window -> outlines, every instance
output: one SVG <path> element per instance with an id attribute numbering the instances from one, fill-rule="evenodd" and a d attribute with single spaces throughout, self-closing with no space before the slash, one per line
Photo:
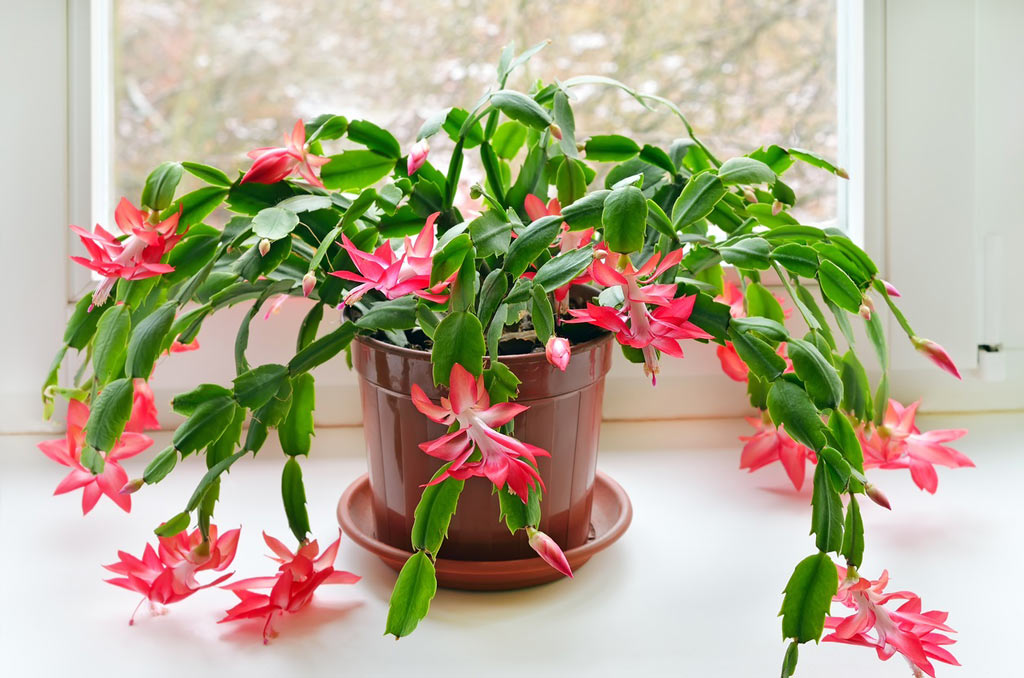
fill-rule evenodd
<path id="1" fill-rule="evenodd" d="M 521 89 L 537 78 L 548 80 L 583 74 L 606 75 L 679 104 L 704 140 L 723 155 L 746 153 L 762 142 L 809 148 L 834 159 L 838 154 L 836 2 L 817 0 L 724 0 L 720 2 L 599 0 L 565 3 L 495 0 L 438 0 L 416 3 L 248 0 L 114 0 L 114 195 L 135 199 L 150 168 L 163 159 L 193 159 L 229 170 L 247 167 L 246 150 L 275 143 L 296 118 L 328 112 L 373 120 L 410 143 L 424 118 L 453 102 L 468 108 L 494 80 L 494 67 L 503 44 L 530 45 L 549 37 L 554 39 L 510 84 Z M 662 111 L 648 111 L 617 90 L 578 88 L 577 129 L 584 135 L 627 130 L 648 141 L 666 144 L 685 133 L 678 120 Z M 786 176 L 802 200 L 794 214 L 806 223 L 829 223 L 837 218 L 836 179 L 797 164 Z"/>

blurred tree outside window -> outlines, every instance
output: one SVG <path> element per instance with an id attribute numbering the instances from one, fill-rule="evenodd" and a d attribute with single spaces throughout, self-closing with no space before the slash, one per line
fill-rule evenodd
<path id="1" fill-rule="evenodd" d="M 768 143 L 812 149 L 827 157 L 837 157 L 836 0 L 579 0 L 572 2 L 508 0 L 115 0 L 115 99 L 114 196 L 137 200 L 148 171 L 162 160 L 195 160 L 232 172 L 248 167 L 247 150 L 277 144 L 299 116 L 307 120 L 324 112 L 371 120 L 391 130 L 407 151 L 424 119 L 445 106 L 471 107 L 486 88 L 493 86 L 500 47 L 512 41 L 521 49 L 549 38 L 552 43 L 512 77 L 509 86 L 526 91 L 537 78 L 548 81 L 586 74 L 605 75 L 676 102 L 692 122 L 696 131 L 720 156 L 743 153 Z M 618 90 L 579 87 L 575 104 L 578 138 L 615 131 L 665 145 L 686 134 L 678 120 L 662 111 L 649 111 Z M 805 169 L 800 162 L 786 176 L 802 200 L 794 214 L 806 223 L 826 223 L 836 218 L 836 182 L 830 175 Z M 438 140 L 431 151 L 443 157 L 450 148 Z"/>

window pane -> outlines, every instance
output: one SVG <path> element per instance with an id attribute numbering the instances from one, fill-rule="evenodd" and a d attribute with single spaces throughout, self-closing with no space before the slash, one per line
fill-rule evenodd
<path id="1" fill-rule="evenodd" d="M 528 0 L 422 0 L 418 2 L 367 2 L 328 0 L 116 0 L 116 109 L 115 193 L 136 199 L 148 170 L 163 159 L 193 159 L 231 171 L 247 167 L 246 150 L 276 143 L 298 116 L 307 119 L 325 111 L 370 120 L 389 128 L 407 149 L 424 118 L 447 105 L 470 107 L 494 79 L 494 68 L 501 46 L 512 41 L 521 48 L 551 37 L 553 42 L 510 80 L 510 86 L 525 90 L 535 78 L 549 80 L 583 74 L 602 74 L 677 102 L 706 143 L 722 155 L 742 153 L 768 143 L 809 148 L 833 159 L 837 153 L 835 0 L 668 0 L 664 1 L 596 0 L 557 3 Z M 650 112 L 619 91 L 580 88 L 575 106 L 578 136 L 623 131 L 663 145 L 686 134 L 679 121 L 662 110 Z M 798 164 L 786 176 L 802 199 L 794 214 L 804 222 L 818 223 L 836 218 L 836 180 L 821 171 L 809 171 Z"/>

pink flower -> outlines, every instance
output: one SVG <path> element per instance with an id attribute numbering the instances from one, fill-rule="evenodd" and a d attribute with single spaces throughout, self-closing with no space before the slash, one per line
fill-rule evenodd
<path id="1" fill-rule="evenodd" d="M 739 356 L 732 342 L 726 341 L 724 345 L 718 346 L 716 350 L 723 372 L 732 379 L 736 381 L 746 383 L 749 377 L 749 368 Z M 788 357 L 786 351 L 786 345 L 783 341 L 775 352 L 786 361 L 785 373 L 793 372 L 792 362 Z"/>
<path id="2" fill-rule="evenodd" d="M 856 573 L 837 565 L 841 584 L 833 600 L 856 612 L 846 617 L 826 617 L 825 627 L 833 631 L 822 640 L 875 648 L 880 659 L 887 660 L 897 652 L 903 655 L 917 676 L 923 673 L 934 678 L 935 674 L 931 659 L 959 667 L 954 656 L 941 646 L 952 644 L 956 641 L 945 634 L 956 632 L 945 624 L 949 613 L 940 611 L 922 611 L 922 599 L 910 591 L 884 592 L 889 580 L 886 570 L 877 582 L 860 578 Z M 892 601 L 905 601 L 895 610 L 885 607 Z"/>
<path id="3" fill-rule="evenodd" d="M 921 433 L 913 421 L 920 401 L 906 407 L 891 398 L 882 425 L 877 427 L 871 426 L 860 432 L 866 468 L 877 467 L 885 469 L 909 468 L 913 480 L 918 487 L 932 493 L 936 492 L 938 480 L 934 465 L 938 464 L 951 468 L 974 467 L 974 463 L 964 454 L 943 444 L 959 439 L 968 432 L 964 429 L 939 430 Z"/>
<path id="4" fill-rule="evenodd" d="M 899 290 L 891 283 L 885 280 L 881 280 L 882 283 L 887 293 L 891 297 L 901 297 Z"/>
<path id="5" fill-rule="evenodd" d="M 440 213 L 433 213 L 427 220 L 423 228 L 414 241 L 406 237 L 401 255 L 397 256 L 389 241 L 385 240 L 372 254 L 361 251 L 343 233 L 342 238 L 344 248 L 349 254 L 359 273 L 344 271 L 333 271 L 330 275 L 361 284 L 352 289 L 346 296 L 343 303 L 348 306 L 356 303 L 367 291 L 375 289 L 383 293 L 389 300 L 411 294 L 440 303 L 447 301 L 448 296 L 441 293 L 457 275 L 430 287 L 430 276 L 433 260 L 433 250 L 435 246 L 434 223 Z"/>
<path id="6" fill-rule="evenodd" d="M 316 285 L 317 279 L 315 275 L 311 270 L 303 276 L 301 284 L 304 297 L 308 297 Z"/>
<path id="7" fill-rule="evenodd" d="M 573 577 L 570 565 L 562 550 L 551 537 L 531 526 L 526 526 L 530 547 L 546 562 L 557 571 L 568 577 Z"/>
<path id="8" fill-rule="evenodd" d="M 423 139 L 414 144 L 407 157 L 407 173 L 410 177 L 423 166 L 427 159 L 429 152 L 429 145 L 426 139 Z"/>
<path id="9" fill-rule="evenodd" d="M 628 257 L 607 253 L 604 260 L 595 259 L 590 268 L 594 280 L 607 287 L 620 286 L 625 301 L 622 309 L 590 304 L 583 310 L 569 310 L 574 319 L 566 322 L 587 322 L 614 332 L 619 343 L 642 350 L 645 361 L 645 373 L 652 377 L 652 383 L 656 383 L 658 368 L 657 350 L 675 357 L 683 358 L 680 340 L 691 338 L 711 338 L 708 333 L 688 321 L 697 296 L 674 298 L 677 285 L 651 283 L 662 273 L 681 262 L 682 250 L 676 250 L 661 260 L 661 254 L 654 254 L 639 270 L 634 268 Z M 653 312 L 648 309 L 647 304 L 656 305 Z"/>
<path id="10" fill-rule="evenodd" d="M 412 385 L 412 401 L 416 408 L 431 420 L 449 426 L 458 423 L 459 429 L 418 446 L 427 454 L 451 463 L 446 471 L 428 484 L 436 484 L 449 477 L 463 480 L 475 476 L 487 477 L 497 488 L 502 489 L 505 485 L 525 503 L 528 498 L 528 491 L 538 483 L 543 488 L 543 483 L 536 468 L 536 456 L 551 456 L 546 450 L 519 441 L 495 430 L 529 408 L 515 403 L 501 403 L 491 406 L 482 378 L 476 379 L 458 363 L 451 369 L 449 397 L 442 397 L 439 406 L 434 404 L 417 384 Z M 473 463 L 467 461 L 477 448 L 482 457 Z"/>
<path id="11" fill-rule="evenodd" d="M 568 224 L 562 224 L 556 243 L 561 253 L 567 252 L 584 247 L 592 241 L 594 229 L 590 228 L 578 231 L 571 231 Z M 558 199 L 551 199 L 546 206 L 541 199 L 532 194 L 527 194 L 524 203 L 524 208 L 529 218 L 534 221 L 545 216 L 558 216 L 562 213 Z M 553 291 L 553 295 L 556 302 L 555 315 L 563 315 L 569 311 L 568 297 L 572 287 L 578 285 L 585 284 L 592 281 L 589 268 L 582 275 Z M 523 276 L 532 278 L 533 274 L 529 273 Z"/>
<path id="12" fill-rule="evenodd" d="M 174 247 L 181 236 L 176 233 L 180 212 L 159 223 L 152 223 L 155 215 L 150 215 L 136 208 L 126 199 L 122 198 L 115 211 L 115 222 L 126 238 L 120 241 L 97 224 L 92 233 L 74 225 L 69 226 L 80 238 L 91 258 L 72 256 L 71 259 L 104 277 L 94 293 L 91 308 L 103 305 L 118 278 L 138 280 L 174 271 L 174 267 L 160 263 L 161 258 Z"/>
<path id="13" fill-rule="evenodd" d="M 277 294 L 267 301 L 267 308 L 264 316 L 264 320 L 269 320 L 271 316 L 279 313 L 280 309 L 289 298 L 289 294 Z"/>
<path id="14" fill-rule="evenodd" d="M 139 593 L 144 596 L 130 618 L 129 624 L 134 624 L 135 615 L 143 602 L 149 600 L 151 613 L 155 615 L 163 613 L 162 606 L 183 600 L 199 590 L 213 586 L 229 578 L 231 573 L 226 574 L 206 584 L 200 585 L 195 577 L 196 573 L 205 570 L 224 571 L 234 559 L 240 529 L 231 530 L 218 537 L 217 526 L 211 525 L 209 529 L 210 542 L 204 542 L 199 528 L 190 533 L 183 532 L 175 536 L 159 538 L 159 552 L 147 543 L 141 560 L 123 551 L 118 552 L 119 561 L 102 567 L 120 576 L 106 581 L 111 584 Z"/>
<path id="15" fill-rule="evenodd" d="M 136 433 L 141 433 L 145 430 L 158 430 L 160 426 L 158 419 L 158 413 L 155 403 L 154 395 L 146 380 L 138 378 L 133 380 L 134 390 L 133 405 L 129 421 L 125 427 L 125 431 Z"/>
<path id="16" fill-rule="evenodd" d="M 311 602 L 315 590 L 322 584 L 354 584 L 361 578 L 351 573 L 334 569 L 334 563 L 340 542 L 340 537 L 320 554 L 317 541 L 305 543 L 294 554 L 280 541 L 264 533 L 264 540 L 274 554 L 271 558 L 281 564 L 275 576 L 249 578 L 233 582 L 222 587 L 233 592 L 242 601 L 228 610 L 219 623 L 264 617 L 263 638 L 264 644 L 268 643 L 270 638 L 276 636 L 273 626 L 275 620 L 286 613 L 297 613 Z M 269 589 L 269 593 L 259 593 L 254 590 Z"/>
<path id="17" fill-rule="evenodd" d="M 58 495 L 83 488 L 82 503 L 83 515 L 89 513 L 103 494 L 107 496 L 126 512 L 131 511 L 131 497 L 120 492 L 128 481 L 128 475 L 118 461 L 137 455 L 152 444 L 152 439 L 139 433 L 125 432 L 105 457 L 103 470 L 96 476 L 82 465 L 81 457 L 85 442 L 84 428 L 89 418 L 89 407 L 80 401 L 72 399 L 69 403 L 67 417 L 67 432 L 65 438 L 40 442 L 37 447 L 48 457 L 71 470 L 55 489 L 54 494 Z"/>
<path id="18" fill-rule="evenodd" d="M 807 460 L 814 464 L 817 460 L 814 451 L 796 442 L 780 427 L 777 427 L 763 414 L 761 418 L 747 416 L 746 421 L 758 430 L 753 436 L 741 436 L 740 440 L 746 443 L 741 453 L 740 468 L 752 472 L 776 461 L 781 463 L 795 489 L 800 490 L 804 481 Z"/>
<path id="19" fill-rule="evenodd" d="M 200 346 L 197 338 L 186 344 L 184 344 L 176 340 L 173 342 L 168 350 L 168 354 L 188 352 L 198 350 Z"/>
<path id="20" fill-rule="evenodd" d="M 732 342 L 727 341 L 725 344 L 717 347 L 716 353 L 720 361 L 723 372 L 729 377 L 735 381 L 746 383 L 748 380 L 749 368 L 739 357 Z"/>
<path id="21" fill-rule="evenodd" d="M 940 368 L 958 379 L 962 379 L 958 369 L 952 359 L 943 347 L 932 340 L 916 337 L 912 337 L 911 341 L 916 349 Z"/>
<path id="22" fill-rule="evenodd" d="M 271 184 L 282 180 L 296 172 L 311 185 L 325 188 L 319 177 L 320 167 L 329 162 L 330 158 L 313 155 L 308 152 L 305 141 L 306 137 L 304 124 L 301 119 L 296 122 L 291 133 L 284 136 L 285 146 L 276 148 L 260 148 L 249 152 L 247 156 L 256 160 L 243 177 L 240 183 L 251 182 L 265 184 Z"/>
<path id="23" fill-rule="evenodd" d="M 571 348 L 569 342 L 564 338 L 552 335 L 546 343 L 545 353 L 548 361 L 551 365 L 558 367 L 561 371 L 565 372 L 571 356 Z"/>

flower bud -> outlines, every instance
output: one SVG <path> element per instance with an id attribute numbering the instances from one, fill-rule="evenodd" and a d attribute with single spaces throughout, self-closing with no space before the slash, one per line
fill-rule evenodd
<path id="1" fill-rule="evenodd" d="M 898 289 L 888 281 L 882 280 L 882 283 L 887 293 L 891 297 L 902 297 Z"/>
<path id="2" fill-rule="evenodd" d="M 564 372 L 569 362 L 571 354 L 571 350 L 569 342 L 564 338 L 552 335 L 546 343 L 545 352 L 546 357 L 549 363 Z"/>
<path id="3" fill-rule="evenodd" d="M 923 354 L 941 369 L 954 376 L 959 379 L 963 379 L 952 359 L 943 347 L 932 340 L 915 337 L 911 337 L 911 341 L 917 351 Z"/>
<path id="4" fill-rule="evenodd" d="M 759 202 L 755 193 L 752 189 L 748 187 L 744 187 L 743 190 L 745 199 L 750 203 L 754 203 Z"/>
<path id="5" fill-rule="evenodd" d="M 585 152 L 586 146 L 583 142 L 579 142 L 576 146 L 578 152 L 582 153 Z"/>
<path id="6" fill-rule="evenodd" d="M 530 547 L 546 562 L 562 574 L 571 578 L 573 577 L 571 568 L 562 550 L 554 540 L 544 533 L 532 527 L 526 527 Z"/>
<path id="7" fill-rule="evenodd" d="M 771 212 L 773 216 L 776 216 L 783 211 L 784 207 L 783 203 L 778 200 L 773 200 Z"/>
<path id="8" fill-rule="evenodd" d="M 859 314 L 866 320 L 871 320 L 872 315 L 874 308 L 873 304 L 870 298 L 865 295 L 862 299 L 862 303 L 859 308 Z"/>
<path id="9" fill-rule="evenodd" d="M 141 478 L 137 478 L 128 481 L 119 491 L 120 494 L 132 494 L 139 490 L 144 484 L 144 480 Z"/>
<path id="10" fill-rule="evenodd" d="M 271 248 L 271 243 L 269 239 L 264 238 L 259 242 L 258 247 L 259 252 L 261 256 L 266 256 Z"/>
<path id="11" fill-rule="evenodd" d="M 483 188 L 478 184 L 473 184 L 470 188 L 470 199 L 476 200 L 480 199 L 483 195 Z"/>
<path id="12" fill-rule="evenodd" d="M 557 124 L 552 123 L 550 126 L 550 129 L 552 136 L 559 140 L 562 140 L 562 132 L 560 128 Z"/>
<path id="13" fill-rule="evenodd" d="M 876 486 L 867 482 L 865 485 L 865 490 L 867 495 L 873 502 L 891 511 L 891 505 L 885 494 Z"/>
<path id="14" fill-rule="evenodd" d="M 311 271 L 306 273 L 302 279 L 302 289 L 304 297 L 308 297 L 314 288 L 317 281 L 315 274 Z"/>
<path id="15" fill-rule="evenodd" d="M 429 145 L 426 139 L 422 139 L 415 144 L 410 151 L 407 160 L 407 173 L 410 177 L 423 166 L 427 159 L 429 152 Z"/>
<path id="16" fill-rule="evenodd" d="M 836 171 L 836 175 L 844 179 L 850 179 L 849 175 L 846 169 L 839 167 Z"/>

